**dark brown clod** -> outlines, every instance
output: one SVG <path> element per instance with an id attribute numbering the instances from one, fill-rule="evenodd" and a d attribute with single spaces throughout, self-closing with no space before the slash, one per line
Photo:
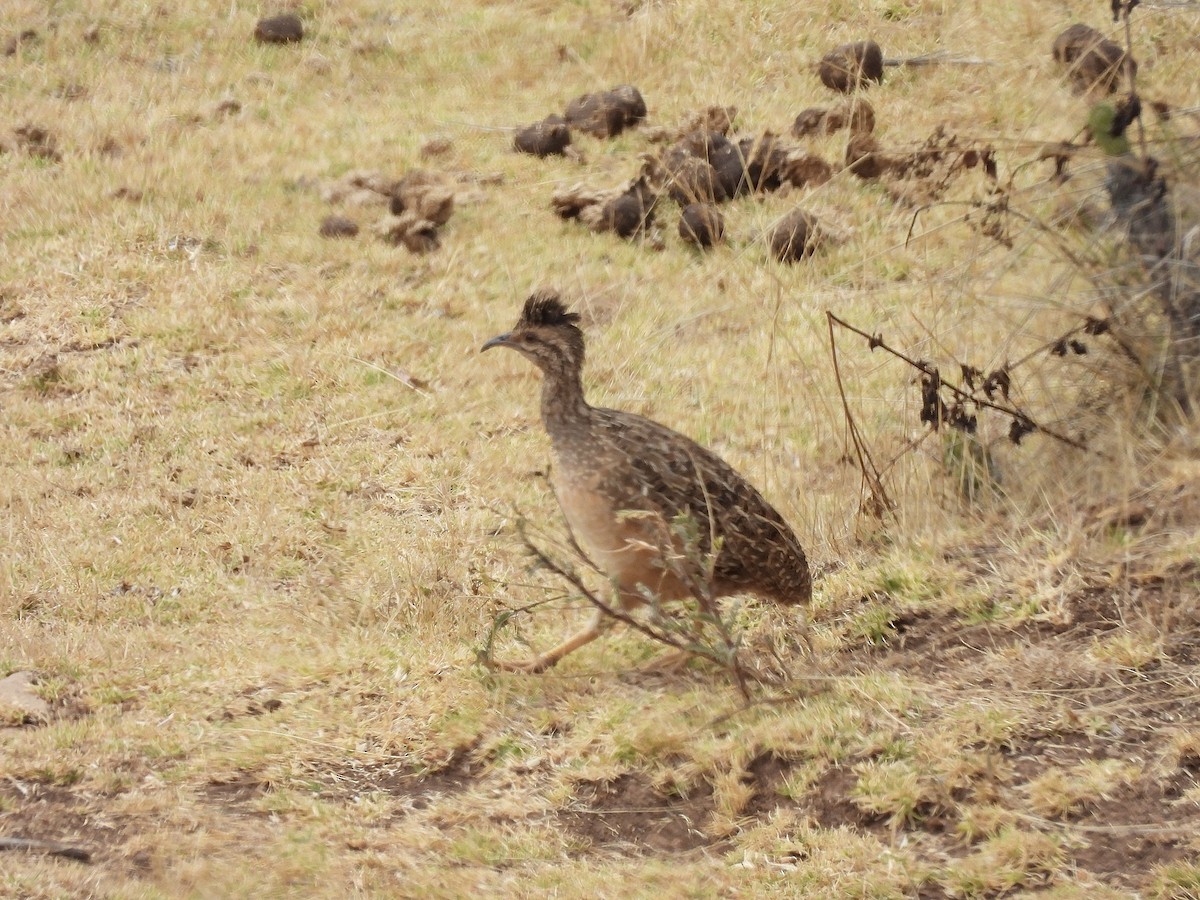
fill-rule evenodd
<path id="1" fill-rule="evenodd" d="M 697 203 L 724 202 L 728 197 L 713 166 L 705 160 L 692 155 L 681 148 L 675 148 L 666 155 L 662 162 L 667 173 L 667 191 L 672 200 L 682 206 Z"/>
<path id="2" fill-rule="evenodd" d="M 635 86 L 624 83 L 613 88 L 611 93 L 624 112 L 626 124 L 631 126 L 641 123 L 647 117 L 647 107 L 643 96 Z"/>
<path id="3" fill-rule="evenodd" d="M 557 115 L 550 115 L 540 122 L 534 123 L 518 130 L 514 137 L 514 148 L 519 152 L 531 154 L 540 157 L 552 155 L 562 155 L 571 142 L 570 131 L 564 119 Z"/>
<path id="4" fill-rule="evenodd" d="M 845 157 L 846 165 L 852 173 L 863 179 L 874 179 L 880 177 L 886 169 L 886 161 L 878 143 L 872 135 L 863 133 L 858 133 L 851 136 L 846 148 Z"/>
<path id="5" fill-rule="evenodd" d="M 855 98 L 846 101 L 831 109 L 826 122 L 827 133 L 831 133 L 837 129 L 830 128 L 830 120 L 836 122 L 839 128 L 847 126 L 852 133 L 872 133 L 875 128 L 875 115 L 872 105 L 863 98 Z"/>
<path id="6" fill-rule="evenodd" d="M 563 114 L 568 125 L 599 138 L 615 137 L 625 129 L 642 121 L 646 115 L 646 106 L 641 94 L 633 85 L 622 85 L 612 90 L 585 94 L 570 100 Z"/>
<path id="7" fill-rule="evenodd" d="M 732 199 L 750 192 L 751 184 L 746 171 L 745 161 L 739 148 L 731 144 L 725 144 L 714 150 L 710 157 L 710 162 L 717 174 L 718 181 L 724 194 Z"/>
<path id="8" fill-rule="evenodd" d="M 319 235 L 326 238 L 348 238 L 356 236 L 359 232 L 359 227 L 357 223 L 347 217 L 338 215 L 329 215 L 324 218 L 319 227 Z"/>
<path id="9" fill-rule="evenodd" d="M 722 136 L 729 135 L 738 112 L 737 107 L 729 106 L 713 105 L 697 110 L 684 118 L 676 130 L 677 134 L 685 136 L 694 132 L 714 132 Z"/>
<path id="10" fill-rule="evenodd" d="M 833 166 L 822 158 L 811 153 L 794 153 L 789 155 L 783 170 L 783 177 L 795 187 L 799 188 L 811 185 L 815 186 L 823 184 L 831 179 L 833 175 Z"/>
<path id="11" fill-rule="evenodd" d="M 421 220 L 431 223 L 435 228 L 446 224 L 451 217 L 454 207 L 454 192 L 443 176 L 425 170 L 413 169 L 390 188 L 390 212 L 395 216 L 409 213 Z"/>
<path id="12" fill-rule="evenodd" d="M 419 149 L 419 155 L 423 158 L 428 159 L 447 155 L 453 151 L 454 147 L 453 141 L 448 137 L 442 136 L 435 136 L 425 141 Z"/>
<path id="13" fill-rule="evenodd" d="M 781 220 L 771 234 L 770 239 L 772 253 L 780 262 L 796 262 L 811 254 L 816 248 L 818 237 L 818 228 L 816 220 L 801 209 L 795 209 Z"/>
<path id="14" fill-rule="evenodd" d="M 733 146 L 724 133 L 707 129 L 698 129 L 687 133 L 680 142 L 679 146 L 692 155 L 704 160 L 712 162 L 714 155 L 725 149 Z"/>
<path id="15" fill-rule="evenodd" d="M 404 245 L 410 252 L 421 254 L 435 251 L 440 245 L 438 226 L 433 222 L 420 217 L 419 213 L 409 210 L 399 215 L 391 214 L 386 216 L 372 228 L 375 234 L 383 240 L 394 245 Z"/>
<path id="16" fill-rule="evenodd" d="M 291 13 L 278 15 L 262 18 L 257 22 L 254 33 L 254 37 L 258 42 L 280 44 L 301 42 L 304 32 L 302 22 L 298 15 Z"/>
<path id="17" fill-rule="evenodd" d="M 755 138 L 745 138 L 736 145 L 744 162 L 746 178 L 751 191 L 775 191 L 782 185 L 783 172 L 787 159 L 787 151 L 775 135 L 767 132 Z"/>
<path id="18" fill-rule="evenodd" d="M 804 110 L 796 117 L 791 130 L 792 135 L 796 137 L 804 137 L 824 133 L 825 129 L 825 119 L 829 111 L 821 107 L 811 107 Z"/>
<path id="19" fill-rule="evenodd" d="M 680 237 L 685 241 L 702 248 L 706 248 L 722 241 L 724 236 L 724 218 L 716 207 L 706 203 L 692 203 L 685 207 L 681 215 L 678 230 Z"/>
<path id="20" fill-rule="evenodd" d="M 813 107 L 803 110 L 797 117 L 792 126 L 792 134 L 798 138 L 816 134 L 832 134 L 847 127 L 854 133 L 871 133 L 875 127 L 875 117 L 873 107 L 864 98 L 853 98 L 830 108 Z"/>
<path id="21" fill-rule="evenodd" d="M 1126 53 L 1121 46 L 1090 26 L 1078 23 L 1067 27 L 1055 40 L 1052 49 L 1053 56 L 1056 61 L 1067 66 L 1073 89 L 1079 93 L 1094 91 L 1109 93 L 1116 91 L 1126 66 Z M 1136 74 L 1137 62 L 1131 59 L 1132 69 Z"/>
<path id="22" fill-rule="evenodd" d="M 818 75 L 823 84 L 836 91 L 847 93 L 868 86 L 869 82 L 881 83 L 883 75 L 883 61 L 881 48 L 874 41 L 868 40 L 841 45 L 825 55 L 820 62 L 818 68 Z"/>
<path id="23" fill-rule="evenodd" d="M 648 202 L 637 190 L 631 190 L 608 202 L 602 212 L 598 230 L 610 230 L 625 238 L 634 237 L 653 222 L 653 204 Z"/>

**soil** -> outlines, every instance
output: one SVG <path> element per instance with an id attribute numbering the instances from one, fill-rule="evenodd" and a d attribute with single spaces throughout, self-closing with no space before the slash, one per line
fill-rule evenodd
<path id="1" fill-rule="evenodd" d="M 583 782 L 576 791 L 576 803 L 559 815 L 565 826 L 596 849 L 617 850 L 630 853 L 677 853 L 710 846 L 716 841 L 704 832 L 704 824 L 713 809 L 711 789 L 705 787 L 685 797 L 667 797 L 656 791 L 644 777 L 636 774 L 625 774 L 610 782 Z"/>

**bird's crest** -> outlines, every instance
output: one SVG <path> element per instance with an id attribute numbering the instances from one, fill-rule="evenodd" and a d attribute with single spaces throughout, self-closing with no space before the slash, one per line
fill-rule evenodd
<path id="1" fill-rule="evenodd" d="M 576 326 L 580 319 L 579 314 L 567 310 L 556 291 L 550 290 L 541 290 L 535 292 L 527 298 L 520 318 L 519 327 L 541 326 L 556 326 L 567 325 Z"/>

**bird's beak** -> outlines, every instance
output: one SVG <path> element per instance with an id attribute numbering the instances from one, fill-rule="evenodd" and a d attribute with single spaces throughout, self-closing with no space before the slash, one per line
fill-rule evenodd
<path id="1" fill-rule="evenodd" d="M 494 347 L 505 346 L 509 344 L 511 336 L 511 332 L 495 336 L 482 345 L 480 352 L 486 351 Z"/>

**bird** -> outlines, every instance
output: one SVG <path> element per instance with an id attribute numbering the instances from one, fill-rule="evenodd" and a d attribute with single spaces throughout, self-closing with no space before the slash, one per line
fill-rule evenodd
<path id="1" fill-rule="evenodd" d="M 538 290 L 527 298 L 515 327 L 484 342 L 480 352 L 503 346 L 519 353 L 542 371 L 540 415 L 551 444 L 551 482 L 573 539 L 612 583 L 620 608 L 628 613 L 644 605 L 694 599 L 704 608 L 724 596 L 747 594 L 791 606 L 811 601 L 812 583 L 807 559 L 798 538 L 781 515 L 750 482 L 716 454 L 675 430 L 633 413 L 592 406 L 586 401 L 582 377 L 586 349 L 579 314 L 568 310 L 555 290 Z M 497 669 L 540 673 L 599 636 L 612 617 L 599 607 L 585 627 L 553 648 L 524 662 L 495 663 Z"/>

